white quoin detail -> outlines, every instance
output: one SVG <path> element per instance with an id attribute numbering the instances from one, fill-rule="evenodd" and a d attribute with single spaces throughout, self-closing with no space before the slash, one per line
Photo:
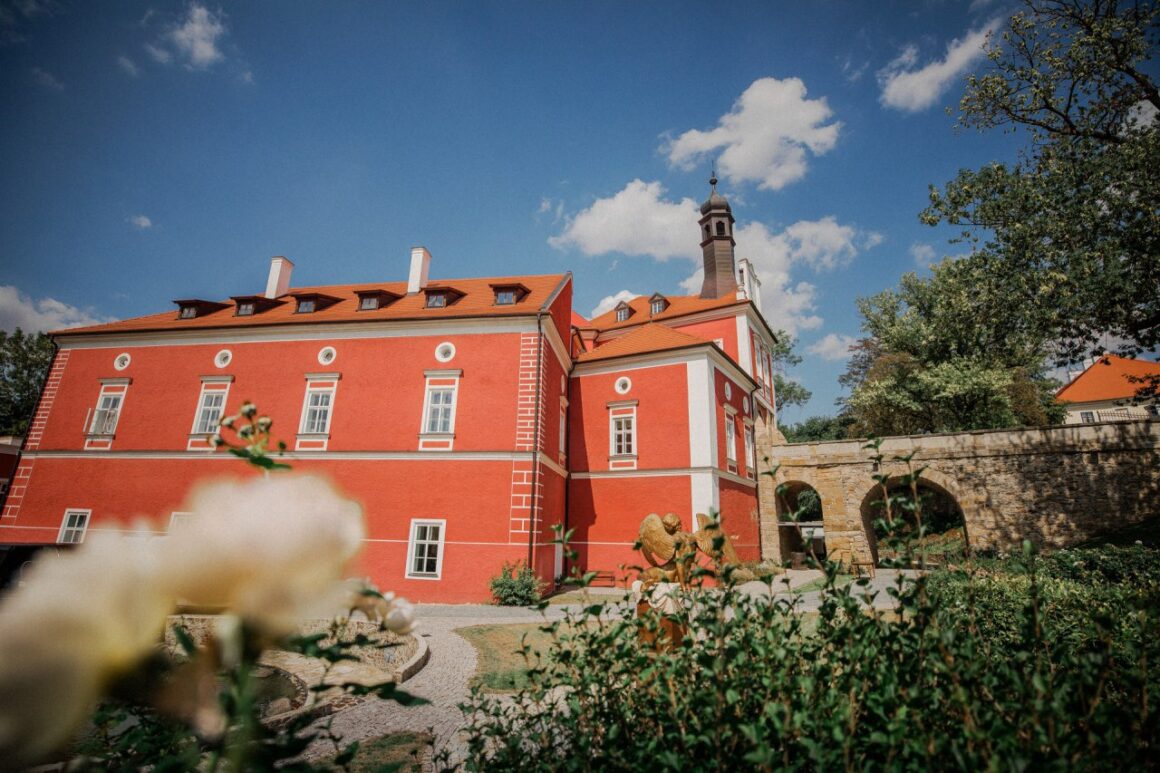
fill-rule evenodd
<path id="1" fill-rule="evenodd" d="M 289 290 L 292 270 L 294 265 L 290 260 L 282 256 L 274 256 L 271 260 L 270 270 L 265 294 L 266 298 L 274 299 L 283 295 Z"/>
<path id="2" fill-rule="evenodd" d="M 420 246 L 412 247 L 410 268 L 407 291 L 409 294 L 418 292 L 426 287 L 428 283 L 431 255 L 427 248 Z"/>

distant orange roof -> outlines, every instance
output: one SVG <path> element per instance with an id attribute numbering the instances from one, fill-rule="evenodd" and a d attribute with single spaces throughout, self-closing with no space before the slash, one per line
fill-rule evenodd
<path id="1" fill-rule="evenodd" d="M 575 327 L 587 327 L 591 323 L 587 319 L 575 311 L 571 311 L 571 325 Z"/>
<path id="2" fill-rule="evenodd" d="M 77 335 L 158 331 L 173 331 L 224 328 L 246 328 L 281 325 L 360 322 L 386 320 L 444 319 L 466 317 L 512 317 L 535 314 L 568 276 L 555 275 L 480 278 L 431 281 L 425 288 L 428 292 L 443 289 L 463 294 L 443 307 L 427 308 L 425 292 L 407 295 L 407 282 L 388 282 L 291 288 L 279 299 L 283 302 L 248 316 L 235 316 L 236 305 L 230 302 L 219 310 L 202 313 L 193 318 L 180 319 L 176 310 L 99 325 L 53 331 L 54 335 Z M 306 295 L 324 295 L 339 298 L 337 302 L 310 313 L 297 313 L 292 297 Z M 529 292 L 516 304 L 496 306 L 493 285 L 521 285 Z M 399 296 L 378 309 L 359 311 L 359 294 L 381 290 L 388 297 Z"/>
<path id="3" fill-rule="evenodd" d="M 678 317 L 699 312 L 739 305 L 748 304 L 748 300 L 739 300 L 734 293 L 720 298 L 707 299 L 696 296 L 664 296 L 668 304 L 664 311 L 656 315 L 650 315 L 650 298 L 646 296 L 638 296 L 626 302 L 633 312 L 624 322 L 617 322 L 615 308 L 592 319 L 586 326 L 604 331 L 634 326 L 646 322 L 658 321 L 662 322 Z"/>
<path id="4" fill-rule="evenodd" d="M 674 330 L 662 324 L 648 323 L 591 351 L 580 354 L 577 358 L 577 362 L 589 362 L 648 353 L 712 345 L 709 341 L 689 334 Z"/>
<path id="5" fill-rule="evenodd" d="M 1139 378 L 1160 377 L 1160 363 L 1137 359 L 1130 359 L 1108 354 L 1102 357 L 1056 393 L 1057 401 L 1079 403 L 1131 398 L 1143 384 L 1131 381 L 1129 377 Z"/>

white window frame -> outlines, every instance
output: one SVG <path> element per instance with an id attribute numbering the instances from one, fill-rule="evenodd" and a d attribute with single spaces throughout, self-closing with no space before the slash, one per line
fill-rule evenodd
<path id="1" fill-rule="evenodd" d="M 106 385 L 98 397 L 97 406 L 93 411 L 87 434 L 92 435 L 114 435 L 119 418 L 124 402 L 124 391 L 110 391 Z"/>
<path id="2" fill-rule="evenodd" d="M 664 312 L 667 304 L 664 299 L 654 299 L 650 301 L 650 314 L 654 316 Z"/>
<path id="3" fill-rule="evenodd" d="M 609 451 L 610 457 L 632 457 L 637 455 L 637 432 L 636 412 L 610 416 L 610 447 Z M 624 442 L 618 449 L 618 436 L 623 438 Z M 618 424 L 622 425 L 627 424 L 627 432 L 622 427 L 618 429 Z"/>
<path id="4" fill-rule="evenodd" d="M 425 370 L 425 384 L 419 431 L 419 450 L 453 450 L 458 404 L 458 389 L 463 370 L 457 369 Z M 445 415 L 446 425 L 441 422 L 433 431 L 430 427 L 432 413 L 436 410 Z M 436 405 L 432 399 L 437 395 L 451 394 L 449 403 Z"/>
<path id="5" fill-rule="evenodd" d="M 229 382 L 222 386 L 221 382 L 203 381 L 191 431 L 191 435 L 208 435 L 217 432 L 220 426 L 220 421 L 224 414 L 228 398 Z M 216 417 L 208 421 L 204 421 L 211 409 L 206 403 L 211 399 L 220 399 L 220 404 L 217 408 Z"/>
<path id="6" fill-rule="evenodd" d="M 299 434 L 308 435 L 328 435 L 333 414 L 335 390 L 334 386 L 328 387 L 319 387 L 307 385 L 302 412 Z M 318 404 L 312 404 L 313 398 L 318 398 Z M 325 404 L 322 404 L 321 398 L 325 398 Z M 321 423 L 317 417 L 322 416 Z"/>
<path id="7" fill-rule="evenodd" d="M 727 461 L 736 464 L 737 460 L 736 443 L 736 423 L 735 416 L 731 413 L 727 411 L 725 417 L 725 433 L 726 457 Z"/>
<path id="8" fill-rule="evenodd" d="M 337 399 L 337 387 L 341 376 L 337 373 L 306 374 L 306 382 L 295 451 L 327 451 Z M 328 403 L 325 407 L 326 412 L 323 426 L 319 427 L 316 422 L 311 422 L 311 417 L 317 415 L 323 406 L 311 406 L 311 398 L 317 395 L 328 395 Z"/>
<path id="9" fill-rule="evenodd" d="M 1081 423 L 1088 424 L 1095 423 L 1095 411 L 1081 411 L 1079 414 Z"/>
<path id="10" fill-rule="evenodd" d="M 426 387 L 425 397 L 423 434 L 430 435 L 440 434 L 445 435 L 454 433 L 454 424 L 457 386 L 430 386 Z"/>
<path id="11" fill-rule="evenodd" d="M 91 521 L 91 509 L 75 508 L 70 508 L 65 511 L 57 537 L 57 544 L 82 544 Z M 78 525 L 70 525 L 71 516 L 83 516 L 83 521 Z M 76 537 L 66 540 L 66 534 Z"/>
<path id="12" fill-rule="evenodd" d="M 567 452 L 567 402 L 563 400 L 560 407 L 559 428 L 559 454 L 561 458 L 565 457 Z"/>
<path id="13" fill-rule="evenodd" d="M 756 457 L 755 434 L 754 426 L 750 423 L 746 422 L 743 430 L 744 434 L 746 475 L 752 479 L 756 479 Z"/>
<path id="14" fill-rule="evenodd" d="M 441 579 L 441 575 L 446 543 L 446 519 L 412 519 L 410 529 L 406 561 L 405 577 L 409 579 L 436 580 Z M 436 552 L 435 559 L 436 565 L 434 574 L 427 572 L 416 572 L 414 568 L 415 561 L 418 557 L 416 548 L 420 545 L 435 545 Z M 434 540 L 427 539 L 420 541 L 418 537 L 420 527 L 432 527 L 438 527 L 438 538 Z M 428 558 L 425 554 L 424 561 Z"/>

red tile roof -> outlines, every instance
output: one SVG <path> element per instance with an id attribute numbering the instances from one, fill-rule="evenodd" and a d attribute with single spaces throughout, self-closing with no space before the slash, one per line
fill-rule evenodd
<path id="1" fill-rule="evenodd" d="M 641 354 L 702 346 L 714 346 L 710 341 L 669 328 L 661 324 L 649 323 L 577 357 L 577 362 L 589 362 Z"/>
<path id="2" fill-rule="evenodd" d="M 652 321 L 662 322 L 678 317 L 699 312 L 747 304 L 747 300 L 738 300 L 734 293 L 724 297 L 713 299 L 706 299 L 699 296 L 664 296 L 669 305 L 661 314 L 650 315 L 650 298 L 646 296 L 638 296 L 626 302 L 634 312 L 623 322 L 617 322 L 615 308 L 592 319 L 586 326 L 599 329 L 603 331 L 629 327 Z"/>
<path id="3" fill-rule="evenodd" d="M 462 293 L 462 297 L 441 308 L 427 308 L 425 293 L 406 294 L 407 282 L 391 282 L 291 288 L 278 299 L 278 305 L 250 316 L 235 316 L 235 305 L 231 303 L 225 308 L 189 319 L 178 319 L 178 309 L 100 325 L 53 331 L 63 335 L 234 328 L 303 324 L 361 322 L 383 320 L 451 319 L 465 317 L 511 317 L 535 314 L 561 284 L 568 275 L 542 275 L 537 276 L 499 277 L 430 281 L 427 286 L 428 291 L 444 288 Z M 336 303 L 311 313 L 297 314 L 293 295 L 322 294 L 339 298 Z M 378 310 L 358 311 L 358 292 L 381 290 L 401 296 Z M 519 284 L 529 289 L 528 295 L 516 304 L 496 306 L 493 286 Z"/>
<path id="4" fill-rule="evenodd" d="M 1105 355 L 1055 394 L 1058 401 L 1077 403 L 1131 398 L 1143 384 L 1131 381 L 1129 377 L 1142 378 L 1160 378 L 1160 363 L 1137 359 L 1129 359 L 1113 355 Z"/>

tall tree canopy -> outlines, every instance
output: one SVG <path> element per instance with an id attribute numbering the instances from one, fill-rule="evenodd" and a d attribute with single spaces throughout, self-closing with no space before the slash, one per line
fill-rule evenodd
<path id="1" fill-rule="evenodd" d="M 1023 9 L 1013 16 L 999 38 L 989 42 L 987 71 L 971 76 L 960 106 L 960 124 L 985 130 L 1000 128 L 1024 132 L 1028 142 L 1015 164 L 992 163 L 977 170 L 963 170 L 941 190 L 933 188 L 923 222 L 957 225 L 974 249 L 960 270 L 978 279 L 982 302 L 1018 321 L 1017 331 L 1048 340 L 1056 362 L 1075 361 L 1102 349 L 1109 336 L 1123 355 L 1150 350 L 1160 344 L 1160 131 L 1157 124 L 1160 100 L 1152 61 L 1160 35 L 1160 12 L 1156 3 L 1109 0 L 1024 0 Z"/>
<path id="2" fill-rule="evenodd" d="M 774 370 L 773 380 L 776 411 L 780 412 L 784 406 L 802 406 L 811 399 L 812 393 L 798 382 L 788 378 L 784 374 L 785 369 L 801 363 L 802 358 L 793 351 L 797 341 L 784 330 L 778 330 L 775 334 L 776 342 L 771 352 L 771 358 Z"/>
<path id="3" fill-rule="evenodd" d="M 54 348 L 48 336 L 42 333 L 30 335 L 17 328 L 12 334 L 0 330 L 0 435 L 22 435 L 26 433 L 53 356 Z"/>

